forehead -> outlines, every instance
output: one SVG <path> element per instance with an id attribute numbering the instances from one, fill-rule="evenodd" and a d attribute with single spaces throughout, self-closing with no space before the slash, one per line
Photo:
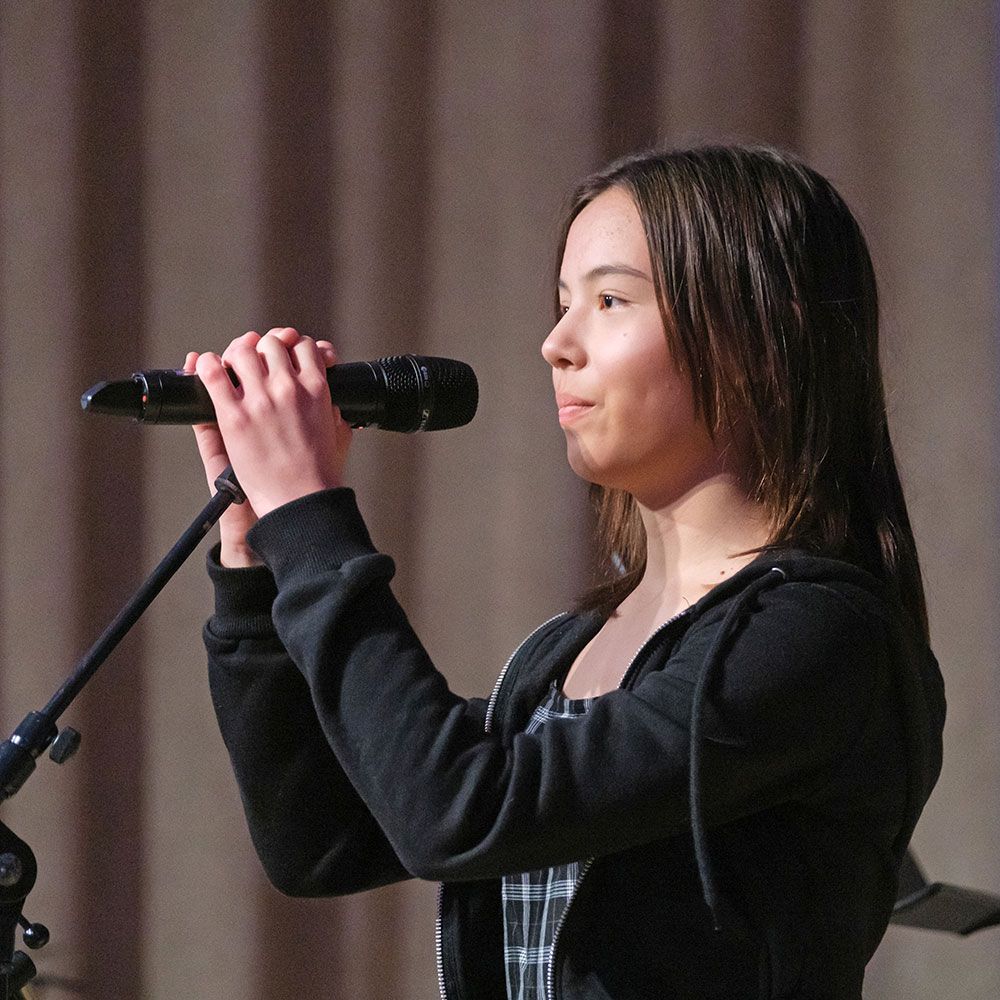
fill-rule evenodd
<path id="1" fill-rule="evenodd" d="M 569 230 L 563 255 L 561 273 L 562 280 L 568 280 L 586 273 L 594 268 L 613 263 L 627 264 L 646 273 L 650 273 L 650 258 L 642 221 L 630 195 L 620 188 L 612 188 L 603 192 L 584 207 L 574 220 Z"/>

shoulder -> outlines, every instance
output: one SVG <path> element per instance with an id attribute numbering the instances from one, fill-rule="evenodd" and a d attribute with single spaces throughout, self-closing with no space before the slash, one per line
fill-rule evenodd
<path id="1" fill-rule="evenodd" d="M 803 737 L 810 729 L 857 725 L 858 718 L 867 716 L 876 703 L 884 703 L 887 710 L 898 636 L 901 626 L 900 614 L 886 598 L 878 584 L 861 570 L 830 560 L 777 560 L 764 577 L 758 574 L 703 610 L 688 632 L 678 665 L 695 678 L 708 668 L 714 677 L 708 700 L 724 706 L 731 720 L 754 728 L 781 725 L 787 737 L 789 727 Z"/>
<path id="2" fill-rule="evenodd" d="M 691 635 L 702 642 L 724 631 L 730 637 L 742 636 L 745 642 L 819 652 L 839 642 L 867 645 L 902 625 L 902 611 L 888 598 L 885 586 L 863 570 L 842 561 L 793 554 L 771 559 L 760 559 L 696 606 Z"/>

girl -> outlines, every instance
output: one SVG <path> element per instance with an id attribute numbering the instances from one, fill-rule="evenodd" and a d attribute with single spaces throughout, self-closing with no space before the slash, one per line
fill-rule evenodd
<path id="1" fill-rule="evenodd" d="M 735 147 L 630 156 L 588 179 L 576 192 L 559 241 L 556 324 L 544 343 L 571 466 L 596 492 L 606 573 L 576 611 L 543 624 L 514 653 L 488 701 L 459 699 L 432 666 L 388 588 L 393 562 L 374 549 L 342 475 L 351 432 L 332 408 L 323 373 L 334 351 L 287 328 L 243 336 L 222 354 L 187 357 L 214 399 L 219 426 L 197 429 L 209 481 L 230 461 L 250 500 L 224 517 L 221 546 L 209 560 L 217 607 L 205 630 L 214 699 L 257 849 L 274 884 L 292 895 L 349 893 L 411 876 L 441 880 L 438 957 L 442 996 L 450 998 L 820 998 L 859 1000 L 865 966 L 890 919 L 899 862 L 939 771 L 944 704 L 939 671 L 930 650 L 918 561 L 888 434 L 878 359 L 876 286 L 865 242 L 850 212 L 827 181 L 791 157 L 769 149 Z"/>

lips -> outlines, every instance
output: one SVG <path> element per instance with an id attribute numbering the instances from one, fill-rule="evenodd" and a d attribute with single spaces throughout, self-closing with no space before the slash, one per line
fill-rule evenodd
<path id="1" fill-rule="evenodd" d="M 564 426 L 584 415 L 592 409 L 594 402 L 570 395 L 557 394 L 556 399 L 560 424 Z"/>

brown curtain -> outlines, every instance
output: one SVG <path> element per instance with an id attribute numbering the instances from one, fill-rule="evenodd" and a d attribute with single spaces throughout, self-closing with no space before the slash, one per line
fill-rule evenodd
<path id="1" fill-rule="evenodd" d="M 520 635 L 574 598 L 589 562 L 584 491 L 567 470 L 539 347 L 549 321 L 553 239 L 561 203 L 574 180 L 618 153 L 642 146 L 728 139 L 773 142 L 797 151 L 836 182 L 867 226 L 881 280 L 892 422 L 925 569 L 935 644 L 951 700 L 945 771 L 914 840 L 931 877 L 1000 891 L 1000 765 L 998 477 L 996 10 L 987 0 L 864 2 L 860 0 L 603 0 L 490 3 L 375 0 L 285 4 L 275 0 L 5 0 L 0 14 L 0 739 L 48 696 L 206 499 L 189 430 L 144 428 L 81 414 L 76 399 L 90 383 L 140 368 L 178 366 L 187 348 L 218 349 L 243 330 L 285 324 L 332 337 L 349 360 L 407 351 L 463 357 L 477 369 L 483 393 L 479 417 L 466 429 L 420 436 L 362 433 L 351 472 L 378 543 L 398 559 L 397 591 L 441 667 L 461 694 L 483 693 Z M 431 998 L 437 995 L 433 948 L 434 887 L 415 883 L 338 901 L 288 901 L 266 886 L 253 856 L 208 696 L 199 631 L 211 600 L 198 553 L 63 720 L 84 732 L 81 753 L 62 769 L 45 760 L 2 818 L 36 849 L 41 873 L 25 911 L 51 927 L 52 943 L 39 955 L 38 997 Z M 892 927 L 870 968 L 866 996 L 993 1000 L 1000 990 L 997 931 L 962 940 Z"/>

